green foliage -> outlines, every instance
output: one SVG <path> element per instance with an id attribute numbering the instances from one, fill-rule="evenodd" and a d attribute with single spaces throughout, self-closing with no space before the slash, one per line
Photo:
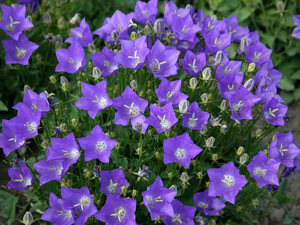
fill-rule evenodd
<path id="1" fill-rule="evenodd" d="M 10 225 L 14 223 L 16 214 L 16 205 L 18 201 L 18 197 L 16 197 L 12 195 L 7 192 L 3 191 L 0 190 L 0 209 L 1 209 L 0 213 L 0 217 L 7 219 L 7 224 Z"/>

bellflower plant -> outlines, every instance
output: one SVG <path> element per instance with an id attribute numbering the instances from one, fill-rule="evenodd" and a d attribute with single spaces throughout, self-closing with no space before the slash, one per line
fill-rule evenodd
<path id="1" fill-rule="evenodd" d="M 37 223 L 52 223 L 57 225 L 132 224 L 146 225 L 159 223 L 170 224 L 258 224 L 261 211 L 290 201 L 285 194 L 288 179 L 300 169 L 300 150 L 298 140 L 293 138 L 292 132 L 278 133 L 276 129 L 283 126 L 294 118 L 288 116 L 288 108 L 281 95 L 280 88 L 285 85 L 283 70 L 278 66 L 280 58 L 272 54 L 271 45 L 259 38 L 258 32 L 242 26 L 234 12 L 230 17 L 220 18 L 220 15 L 206 15 L 206 9 L 198 9 L 189 4 L 184 8 L 177 7 L 173 1 L 166 2 L 162 6 L 158 0 L 151 0 L 147 2 L 137 1 L 134 10 L 126 14 L 117 9 L 102 25 L 92 18 L 94 14 L 84 15 L 84 11 L 80 11 L 82 19 L 71 10 L 63 16 L 64 2 L 57 3 L 53 1 L 41 5 L 41 9 L 31 16 L 33 22 L 45 26 L 44 33 L 35 28 L 26 31 L 33 26 L 25 16 L 25 5 L 10 7 L 1 5 L 3 16 L 1 27 L 13 40 L 3 40 L 6 64 L 22 64 L 2 66 L 16 71 L 17 77 L 9 77 L 4 73 L 4 84 L 9 86 L 8 92 L 16 88 L 14 81 L 25 84 L 23 98 L 18 95 L 14 100 L 9 98 L 15 117 L 4 116 L 0 138 L 0 147 L 3 151 L 7 163 L 10 180 L 5 188 L 23 196 L 30 202 L 24 209 L 31 212 Z M 41 46 L 35 57 L 29 58 L 38 45 L 29 41 L 23 32 Z M 51 82 L 39 85 L 31 83 L 39 80 Z M 54 11 L 53 4 L 60 4 Z M 22 65 L 29 65 L 27 71 Z M 293 35 L 297 37 L 297 27 Z M 4 109 L 0 100 L 0 110 Z M 42 43 L 39 36 L 45 37 Z M 298 24 L 296 15 L 294 22 Z"/>

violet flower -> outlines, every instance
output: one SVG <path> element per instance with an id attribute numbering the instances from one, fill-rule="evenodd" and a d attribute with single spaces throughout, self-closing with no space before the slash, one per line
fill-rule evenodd
<path id="1" fill-rule="evenodd" d="M 284 121 L 284 116 L 285 116 L 288 109 L 288 107 L 282 104 L 280 104 L 276 98 L 273 98 L 263 107 L 262 112 L 264 120 L 272 124 L 272 125 L 283 126 L 284 126 L 285 122 Z"/>
<path id="2" fill-rule="evenodd" d="M 163 146 L 164 150 L 164 163 L 166 164 L 174 162 L 176 162 L 188 168 L 190 164 L 190 160 L 196 157 L 202 150 L 199 146 L 195 145 L 193 141 L 190 137 L 188 133 L 183 134 L 169 139 L 165 139 L 164 142 Z"/>
<path id="3" fill-rule="evenodd" d="M 253 105 L 255 105 L 260 99 L 249 92 L 245 87 L 241 86 L 239 90 L 234 93 L 229 100 L 229 105 L 232 113 L 230 118 L 233 119 L 237 120 L 248 119 L 252 119 L 251 109 Z"/>
<path id="4" fill-rule="evenodd" d="M 295 145 L 294 138 L 291 132 L 291 131 L 287 133 L 276 133 L 275 137 L 269 147 L 269 153 L 270 157 L 280 162 L 287 167 L 294 167 L 294 160 L 300 153 L 300 149 Z"/>
<path id="5" fill-rule="evenodd" d="M 265 77 L 262 77 L 260 82 L 258 86 L 255 91 L 255 96 L 261 98 L 258 104 L 264 104 L 264 105 L 268 103 L 272 98 L 274 98 L 278 100 L 278 102 L 284 102 L 284 100 L 279 96 L 281 95 L 276 94 L 277 92 L 277 84 L 273 83 L 269 84 L 269 86 L 265 85 Z"/>
<path id="6" fill-rule="evenodd" d="M 8 182 L 7 187 L 16 190 L 21 191 L 30 188 L 33 182 L 32 172 L 28 168 L 25 162 L 19 167 L 8 168 L 8 174 L 11 180 Z"/>
<path id="7" fill-rule="evenodd" d="M 114 60 L 120 64 L 125 68 L 131 68 L 137 70 L 139 69 L 145 64 L 146 58 L 150 51 L 147 47 L 146 36 L 144 35 L 134 41 L 134 42 L 130 40 L 121 40 L 121 50 L 114 58 Z"/>
<path id="8" fill-rule="evenodd" d="M 252 43 L 245 47 L 246 55 L 247 62 L 250 64 L 251 63 L 255 63 L 257 67 L 268 61 L 270 58 L 272 51 L 271 49 L 266 48 L 266 46 L 261 43 L 262 42 L 257 41 L 253 43 Z"/>
<path id="9" fill-rule="evenodd" d="M 100 192 L 108 196 L 111 195 L 115 195 L 113 196 L 119 197 L 122 195 L 121 190 L 121 186 L 130 186 L 130 185 L 127 181 L 124 175 L 122 168 L 119 168 L 114 170 L 108 171 L 101 171 L 101 176 Z"/>
<path id="10" fill-rule="evenodd" d="M 147 2 L 137 1 L 135 7 L 134 15 L 133 19 L 142 24 L 145 25 L 147 21 L 155 22 L 156 16 L 158 10 L 157 5 L 157 0 L 151 0 Z"/>
<path id="11" fill-rule="evenodd" d="M 281 177 L 284 178 L 288 178 L 292 176 L 295 172 L 297 168 L 296 166 L 292 167 L 284 167 L 282 171 L 281 172 Z"/>
<path id="12" fill-rule="evenodd" d="M 195 54 L 192 52 L 188 50 L 186 53 L 184 58 L 179 60 L 182 65 L 183 69 L 191 76 L 195 76 L 199 75 L 206 64 L 206 57 L 205 53 L 201 53 Z"/>
<path id="13" fill-rule="evenodd" d="M 219 211 L 223 209 L 225 206 L 225 205 L 222 200 L 218 199 L 219 198 L 209 196 L 208 194 L 209 190 L 208 189 L 203 192 L 201 192 L 195 193 L 193 197 L 195 205 L 200 212 L 207 216 L 217 216 L 219 215 Z"/>
<path id="14" fill-rule="evenodd" d="M 293 15 L 293 21 L 295 26 L 296 26 L 293 31 L 292 36 L 293 37 L 299 39 L 300 39 L 300 14 L 298 15 Z"/>
<path id="15" fill-rule="evenodd" d="M 220 92 L 222 98 L 224 98 L 227 100 L 228 100 L 238 91 L 242 85 L 242 82 L 244 77 L 243 73 L 239 72 L 235 74 L 228 74 L 221 80 L 217 86 Z"/>
<path id="16" fill-rule="evenodd" d="M 101 210 L 95 214 L 96 219 L 97 219 L 103 222 L 107 225 L 136 225 L 135 216 L 136 205 L 136 201 L 135 199 L 125 198 L 121 198 L 110 195 L 109 195 L 106 200 L 106 201 L 105 205 L 101 208 Z"/>
<path id="17" fill-rule="evenodd" d="M 210 31 L 205 35 L 204 35 L 207 51 L 212 54 L 214 54 L 227 48 L 231 43 L 231 35 L 229 34 L 224 33 L 222 34 L 218 31 L 215 29 L 213 29 Z"/>
<path id="18" fill-rule="evenodd" d="M 156 129 L 158 133 L 161 133 L 169 129 L 178 122 L 178 120 L 176 116 L 173 108 L 171 103 L 168 103 L 162 108 L 152 104 L 150 106 L 150 117 L 144 122 L 152 126 Z"/>
<path id="19" fill-rule="evenodd" d="M 91 85 L 87 83 L 83 82 L 81 84 L 81 90 L 83 94 L 83 96 L 76 102 L 75 106 L 81 109 L 87 110 L 89 115 L 92 119 L 95 119 L 96 115 L 101 111 L 106 108 L 113 104 L 112 103 L 112 102 L 109 98 L 106 91 L 106 84 L 107 84 L 106 80 L 100 82 L 95 85 Z"/>
<path id="20" fill-rule="evenodd" d="M 207 173 L 210 179 L 209 188 L 209 196 L 221 196 L 227 201 L 233 204 L 235 204 L 235 198 L 238 193 L 248 181 L 246 181 L 248 180 L 241 175 L 240 175 L 239 171 L 235 166 L 233 162 L 225 163 L 222 167 L 218 168 L 212 168 L 207 170 Z"/>
<path id="21" fill-rule="evenodd" d="M 79 42 L 75 41 L 74 41 L 68 49 L 59 49 L 55 50 L 58 62 L 58 63 L 55 69 L 56 73 L 61 71 L 69 73 L 75 73 L 79 72 L 84 68 L 85 64 L 85 55 L 83 47 L 81 46 Z"/>
<path id="22" fill-rule="evenodd" d="M 78 43 L 80 43 L 82 47 L 88 47 L 89 44 L 93 42 L 92 34 L 89 26 L 87 22 L 86 24 L 85 18 L 83 18 L 80 24 L 80 27 L 78 27 L 71 29 L 71 37 L 70 37 L 64 41 L 71 44 L 74 42 L 78 41 Z"/>
<path id="23" fill-rule="evenodd" d="M 66 206 L 66 202 L 63 200 L 58 198 L 55 194 L 51 193 L 50 194 L 49 199 L 49 203 L 50 207 L 44 212 L 41 218 L 42 220 L 50 222 L 56 225 L 70 225 L 74 223 L 74 216 L 75 218 L 74 210 L 69 207 Z"/>
<path id="24" fill-rule="evenodd" d="M 165 216 L 174 217 L 174 211 L 172 206 L 172 202 L 177 192 L 176 190 L 172 190 L 163 187 L 163 183 L 160 177 L 158 175 L 155 181 L 152 185 L 148 186 L 146 191 L 142 193 L 143 197 L 143 201 L 145 206 L 148 210 L 150 212 L 151 220 L 153 220 L 158 217 L 163 217 Z"/>
<path id="25" fill-rule="evenodd" d="M 182 126 L 189 128 L 187 129 L 196 130 L 202 130 L 205 126 L 210 116 L 211 115 L 207 112 L 201 111 L 201 109 L 199 107 L 197 102 L 193 102 L 189 107 L 187 110 L 187 112 L 183 114 L 183 117 Z"/>
<path id="26" fill-rule="evenodd" d="M 238 21 L 236 16 L 231 16 L 233 17 L 224 18 L 223 20 L 226 25 L 228 33 L 231 34 L 231 40 L 232 42 L 241 41 L 241 40 L 244 36 L 248 36 L 249 34 L 249 30 L 248 28 L 244 28 L 240 26 L 239 25 Z"/>
<path id="27" fill-rule="evenodd" d="M 162 221 L 167 225 L 184 224 L 188 225 L 190 224 L 194 224 L 194 221 L 193 221 L 196 208 L 184 205 L 184 204 L 179 201 L 175 199 L 171 202 L 174 212 L 174 216 L 172 217 L 168 217 L 168 216 Z"/>
<path id="28" fill-rule="evenodd" d="M 104 163 L 108 163 L 111 151 L 114 147 L 116 143 L 116 141 L 107 137 L 105 133 L 104 133 L 99 125 L 96 125 L 88 136 L 81 138 L 77 139 L 80 145 L 85 151 L 85 161 L 89 161 L 94 159 L 98 159 L 100 161 Z"/>
<path id="29" fill-rule="evenodd" d="M 173 21 L 173 17 L 177 11 L 177 7 L 175 3 L 172 1 L 168 1 L 170 2 L 164 2 L 164 21 L 167 25 L 171 26 Z"/>
<path id="30" fill-rule="evenodd" d="M 275 83 L 277 87 L 281 88 L 279 83 L 282 77 L 282 73 L 277 70 L 274 69 L 272 60 L 270 58 L 270 60 L 264 63 L 255 74 L 255 83 L 258 85 L 264 76 L 265 84 L 265 85 L 269 86 L 274 84 Z"/>
<path id="31" fill-rule="evenodd" d="M 223 60 L 222 63 L 223 64 L 218 64 L 217 67 L 215 75 L 215 77 L 220 83 L 224 77 L 228 74 L 236 74 L 240 72 L 241 64 L 242 66 L 242 61 L 238 61 L 230 60 L 232 61 L 227 60 Z"/>
<path id="32" fill-rule="evenodd" d="M 258 186 L 258 188 L 260 188 L 267 185 L 275 185 L 279 186 L 278 178 L 277 174 L 280 164 L 281 163 L 273 159 L 268 159 L 268 157 L 261 151 L 255 156 L 254 156 L 252 160 L 247 167 L 247 168 L 251 175 L 257 182 Z"/>
<path id="33" fill-rule="evenodd" d="M 140 133 L 145 134 L 148 126 L 149 125 L 145 123 L 146 118 L 142 115 L 140 115 L 135 117 L 131 120 L 132 128 L 132 129 Z"/>
<path id="34" fill-rule="evenodd" d="M 22 33 L 24 29 L 32 28 L 33 24 L 26 18 L 25 19 L 26 7 L 23 5 L 19 6 L 11 7 L 1 4 L 1 9 L 3 17 L 3 19 L 0 23 L 0 28 L 8 35 L 12 38 L 17 41 Z"/>
<path id="35" fill-rule="evenodd" d="M 147 66 L 152 73 L 156 77 L 164 76 L 164 77 L 173 75 L 177 74 L 178 65 L 177 64 L 177 60 L 179 56 L 180 52 L 172 47 L 167 47 L 162 44 L 159 40 L 156 40 L 156 41 L 147 57 Z"/>
<path id="36" fill-rule="evenodd" d="M 38 45 L 34 43 L 29 41 L 25 34 L 21 34 L 18 40 L 2 40 L 2 43 L 4 48 L 6 52 L 5 61 L 6 64 L 15 64 L 28 65 L 29 63 L 29 59 L 34 51 L 38 48 Z"/>
<path id="37" fill-rule="evenodd" d="M 62 188 L 61 186 L 61 195 L 66 207 L 70 207 L 75 209 L 75 211 L 80 214 L 78 214 L 75 219 L 75 225 L 81 225 L 85 224 L 85 223 L 89 217 L 93 216 L 97 211 L 97 209 L 94 204 L 93 201 L 92 195 L 90 193 L 88 188 L 84 187 L 80 189 L 76 189 L 68 188 L 63 186 Z"/>
<path id="38" fill-rule="evenodd" d="M 116 53 L 112 51 L 107 47 L 105 46 L 101 52 L 98 52 L 91 55 L 91 59 L 93 63 L 93 65 L 99 68 L 102 74 L 100 74 L 104 77 L 107 77 L 115 75 L 118 72 L 119 68 L 119 63 L 117 63 L 114 59 L 114 58 L 116 55 Z"/>
<path id="39" fill-rule="evenodd" d="M 148 104 L 148 101 L 139 97 L 130 87 L 126 87 L 126 88 L 122 94 L 122 95 L 113 99 L 112 100 L 113 104 L 112 105 L 117 111 L 115 114 L 114 122 L 115 124 L 124 125 L 124 126 L 128 125 L 129 120 L 134 118 L 140 115 L 144 112 Z"/>
<path id="40" fill-rule="evenodd" d="M 178 104 L 183 100 L 185 100 L 189 97 L 181 92 L 180 91 L 182 81 L 180 80 L 173 81 L 169 82 L 166 78 L 160 77 L 161 82 L 159 86 L 155 91 L 156 94 L 161 105 L 163 106 L 169 103 L 172 103 L 173 106 L 178 106 Z"/>

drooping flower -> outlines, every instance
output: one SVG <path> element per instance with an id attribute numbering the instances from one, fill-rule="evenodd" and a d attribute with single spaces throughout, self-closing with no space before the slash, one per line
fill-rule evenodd
<path id="1" fill-rule="evenodd" d="M 88 47 L 89 44 L 93 42 L 92 34 L 89 26 L 87 22 L 86 24 L 85 18 L 83 18 L 80 24 L 80 27 L 78 27 L 71 29 L 71 37 L 70 37 L 64 41 L 71 44 L 74 42 L 78 41 L 78 43 L 80 43 L 82 47 Z"/>
<path id="2" fill-rule="evenodd" d="M 261 43 L 262 42 L 257 41 L 253 43 L 252 43 L 245 47 L 246 55 L 246 57 L 248 64 L 253 63 L 257 64 L 255 65 L 258 66 L 259 66 L 268 61 L 270 58 L 272 51 L 271 49 L 266 48 L 266 46 Z"/>
<path id="3" fill-rule="evenodd" d="M 60 181 L 63 176 L 65 175 L 66 171 L 63 171 L 63 161 L 65 160 L 42 160 L 38 162 L 37 162 L 33 165 L 36 170 L 40 175 L 40 186 L 41 186 L 46 183 L 51 181 L 54 180 Z"/>
<path id="4" fill-rule="evenodd" d="M 211 115 L 207 112 L 201 111 L 201 109 L 199 107 L 197 102 L 193 102 L 189 107 L 187 110 L 187 112 L 183 114 L 183 119 L 182 126 L 186 127 L 192 130 L 202 130 L 205 126 L 210 116 Z"/>
<path id="5" fill-rule="evenodd" d="M 108 196 L 111 195 L 117 196 L 118 197 L 122 195 L 121 190 L 121 186 L 130 186 L 130 185 L 127 181 L 124 175 L 122 168 L 119 168 L 114 170 L 108 171 L 101 171 L 101 177 L 100 192 Z"/>
<path id="6" fill-rule="evenodd" d="M 121 51 L 115 56 L 114 60 L 120 64 L 125 68 L 131 68 L 137 70 L 139 69 L 145 64 L 146 58 L 150 51 L 147 47 L 146 37 L 145 34 L 134 41 L 128 40 L 121 40 Z"/>
<path id="7" fill-rule="evenodd" d="M 255 156 L 254 156 L 252 160 L 247 167 L 248 170 L 251 174 L 252 178 L 253 178 L 257 181 L 258 187 L 259 188 L 260 188 L 266 185 L 275 185 L 279 186 L 278 177 L 277 175 L 280 164 L 281 163 L 273 159 L 268 159 L 268 157 L 261 151 Z"/>
<path id="8" fill-rule="evenodd" d="M 174 217 L 167 217 L 163 220 L 166 225 L 170 225 L 185 224 L 189 225 L 190 224 L 194 224 L 193 218 L 194 220 L 194 215 L 196 208 L 184 205 L 184 204 L 179 201 L 175 199 L 171 202 L 174 212 Z"/>
<path id="9" fill-rule="evenodd" d="M 152 185 L 148 186 L 146 191 L 142 193 L 143 197 L 143 201 L 145 206 L 148 210 L 150 212 L 151 220 L 153 220 L 159 216 L 162 217 L 166 216 L 173 217 L 174 217 L 174 211 L 172 206 L 172 202 L 177 192 L 176 190 L 172 190 L 163 187 L 163 183 L 160 177 L 158 176 L 155 181 Z"/>
<path id="10" fill-rule="evenodd" d="M 164 148 L 164 163 L 166 164 L 174 162 L 176 162 L 188 168 L 190 164 L 190 160 L 196 157 L 202 150 L 199 146 L 195 145 L 193 141 L 190 137 L 188 133 L 183 134 L 169 139 L 165 139 L 163 144 Z"/>
<path id="11" fill-rule="evenodd" d="M 122 94 L 122 95 L 113 99 L 112 98 L 113 103 L 112 105 L 117 111 L 115 114 L 114 124 L 124 125 L 126 126 L 130 120 L 140 115 L 144 112 L 148 104 L 148 101 L 139 97 L 130 87 L 126 87 L 126 88 Z"/>
<path id="12" fill-rule="evenodd" d="M 85 151 L 85 161 L 89 161 L 94 159 L 98 159 L 100 161 L 104 163 L 108 163 L 111 151 L 114 147 L 116 143 L 116 141 L 107 137 L 105 133 L 104 133 L 99 125 L 96 125 L 88 136 L 81 138 L 77 139 L 80 145 Z"/>
<path id="13" fill-rule="evenodd" d="M 298 15 L 293 15 L 293 21 L 295 26 L 296 26 L 293 31 L 292 36 L 295 38 L 300 39 L 300 14 Z"/>
<path id="14" fill-rule="evenodd" d="M 105 46 L 101 52 L 98 52 L 91 55 L 91 59 L 93 63 L 93 65 L 99 68 L 103 77 L 107 77 L 112 76 L 118 72 L 119 68 L 119 63 L 117 63 L 114 59 L 114 58 L 116 55 L 116 53 L 112 51 L 107 47 Z"/>
<path id="15" fill-rule="evenodd" d="M 106 202 L 104 206 L 102 207 L 100 211 L 95 214 L 95 217 L 99 220 L 103 222 L 107 225 L 117 225 L 115 224 L 124 225 L 136 225 L 135 216 L 136 205 L 136 201 L 135 199 L 125 198 L 121 198 L 110 195 L 106 198 Z"/>
<path id="16" fill-rule="evenodd" d="M 225 164 L 219 168 L 212 168 L 207 170 L 207 173 L 210 179 L 208 196 L 221 196 L 226 200 L 234 205 L 236 196 L 238 193 L 248 181 L 246 181 L 248 180 L 241 175 L 240 175 L 239 171 L 235 166 L 233 162 L 230 162 Z"/>
<path id="17" fill-rule="evenodd" d="M 66 205 L 64 206 L 74 208 L 77 213 L 80 213 L 76 216 L 75 220 L 75 224 L 77 225 L 81 225 L 85 224 L 85 223 L 89 217 L 93 216 L 97 211 L 97 209 L 94 204 L 93 201 L 92 195 L 90 193 L 88 188 L 84 187 L 80 189 L 76 189 L 68 188 L 63 186 L 62 188 L 61 186 L 61 194 L 62 198 Z"/>
<path id="18" fill-rule="evenodd" d="M 1 9 L 3 17 L 3 19 L 0 23 L 0 27 L 4 32 L 15 40 L 18 40 L 24 29 L 32 28 L 33 24 L 26 18 L 25 19 L 26 7 L 23 5 L 19 6 L 11 7 L 1 4 Z"/>
<path id="19" fill-rule="evenodd" d="M 44 212 L 41 218 L 42 220 L 46 221 L 51 222 L 56 225 L 70 225 L 74 223 L 74 216 L 75 218 L 74 210 L 70 207 L 66 206 L 66 202 L 63 200 L 58 198 L 55 194 L 51 193 L 50 194 L 49 199 L 49 203 L 50 207 Z"/>
<path id="20" fill-rule="evenodd" d="M 292 176 L 295 172 L 297 168 L 296 165 L 293 167 L 284 167 L 282 171 L 281 172 L 281 177 L 284 178 L 288 178 Z"/>
<path id="21" fill-rule="evenodd" d="M 19 110 L 20 106 L 21 105 L 25 105 L 35 111 L 41 112 L 43 116 L 50 110 L 49 104 L 47 100 L 47 97 L 45 92 L 38 94 L 33 91 L 29 89 L 28 88 L 25 92 L 23 99 L 23 102 L 19 103 L 18 103 L 14 106 L 13 107 L 14 109 Z"/>
<path id="22" fill-rule="evenodd" d="M 234 93 L 230 98 L 229 101 L 229 105 L 232 113 L 230 118 L 233 119 L 237 120 L 248 119 L 252 119 L 251 109 L 253 105 L 254 105 L 261 99 L 254 95 L 249 92 L 245 87 L 241 86 L 239 90 Z"/>
<path id="23" fill-rule="evenodd" d="M 157 6 L 157 0 L 150 0 L 150 1 L 146 3 L 138 0 L 135 6 L 134 16 L 133 19 L 140 23 L 144 25 L 146 25 L 147 21 L 155 22 L 157 11 L 158 11 Z"/>
<path id="24" fill-rule="evenodd" d="M 199 192 L 195 193 L 193 197 L 195 205 L 196 205 L 197 209 L 205 215 L 208 216 L 217 216 L 219 215 L 219 211 L 225 207 L 225 205 L 223 201 L 213 196 L 213 197 L 208 195 L 208 189 L 203 192 Z"/>
<path id="25" fill-rule="evenodd" d="M 156 94 L 161 105 L 163 105 L 163 106 L 169 103 L 172 103 L 173 106 L 178 106 L 178 104 L 183 100 L 185 100 L 189 97 L 181 92 L 180 91 L 182 81 L 180 80 L 173 81 L 169 82 L 166 78 L 162 77 L 160 78 L 161 82 L 159 86 L 155 91 Z"/>
<path id="26" fill-rule="evenodd" d="M 15 190 L 21 191 L 27 189 L 31 187 L 33 180 L 32 182 L 33 176 L 32 178 L 32 173 L 25 163 L 24 163 L 19 167 L 8 168 L 8 174 L 11 180 L 8 182 L 7 187 L 8 187 Z"/>
<path id="27" fill-rule="evenodd" d="M 95 85 L 91 85 L 87 83 L 83 82 L 81 84 L 81 90 L 83 94 L 83 96 L 76 102 L 75 106 L 81 109 L 87 110 L 89 115 L 93 120 L 99 112 L 113 104 L 112 103 L 112 102 L 108 96 L 106 90 L 106 84 L 107 84 L 106 80 L 100 82 Z"/>
<path id="28" fill-rule="evenodd" d="M 294 167 L 294 160 L 300 153 L 300 149 L 295 145 L 294 138 L 291 132 L 287 132 L 289 133 L 276 133 L 276 134 L 272 142 L 269 147 L 269 153 L 270 157 L 280 162 L 287 167 Z"/>
<path id="29" fill-rule="evenodd" d="M 79 42 L 75 41 L 70 45 L 71 46 L 67 49 L 57 49 L 56 52 L 58 63 L 55 69 L 56 73 L 61 71 L 69 73 L 75 73 L 79 72 L 84 68 L 85 64 L 85 56 L 83 47 L 81 46 Z"/>
<path id="30" fill-rule="evenodd" d="M 188 50 L 186 53 L 184 58 L 179 60 L 182 65 L 183 69 L 191 76 L 195 76 L 199 75 L 206 64 L 206 57 L 205 53 L 201 53 L 195 54 L 192 52 Z"/>
<path id="31" fill-rule="evenodd" d="M 32 54 L 38 47 L 38 45 L 34 43 L 29 41 L 25 34 L 21 34 L 18 40 L 2 40 L 2 43 L 4 48 L 6 52 L 5 61 L 6 64 L 15 64 L 28 65 L 29 63 L 29 59 Z"/>
<path id="32" fill-rule="evenodd" d="M 178 120 L 175 114 L 174 110 L 172 106 L 172 103 L 168 103 L 162 108 L 152 104 L 150 106 L 150 117 L 144 122 L 146 123 L 153 126 L 157 131 L 159 133 L 163 132 L 170 129 L 172 126 L 176 124 Z"/>
<path id="33" fill-rule="evenodd" d="M 180 52 L 172 47 L 167 47 L 162 44 L 159 40 L 156 40 L 156 41 L 147 57 L 147 66 L 156 78 L 157 77 L 163 76 L 164 77 L 173 75 L 177 74 L 178 65 L 177 64 L 177 60 L 179 56 Z"/>
<path id="34" fill-rule="evenodd" d="M 288 109 L 288 107 L 282 104 L 280 104 L 276 98 L 273 98 L 263 107 L 262 112 L 264 120 L 272 124 L 272 125 L 283 126 L 284 126 L 285 122 L 284 121 L 284 116 L 285 116 Z"/>

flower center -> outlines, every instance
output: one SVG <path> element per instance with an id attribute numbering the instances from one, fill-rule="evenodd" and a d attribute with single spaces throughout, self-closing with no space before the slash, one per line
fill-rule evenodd
<path id="1" fill-rule="evenodd" d="M 107 147 L 105 142 L 103 141 L 99 141 L 98 143 L 97 141 L 96 147 L 100 152 L 104 151 L 106 148 Z"/>
<path id="2" fill-rule="evenodd" d="M 89 206 L 90 204 L 90 198 L 87 196 L 83 196 L 82 198 L 81 196 L 80 203 L 77 204 L 72 207 L 75 207 L 80 206 L 82 211 L 83 211 L 84 207 L 85 206 Z"/>
<path id="3" fill-rule="evenodd" d="M 134 106 L 134 101 L 133 103 L 132 101 L 131 106 L 124 105 L 125 107 L 129 109 L 129 115 L 133 117 L 137 116 L 139 113 L 140 112 L 138 107 L 136 106 Z"/>
<path id="4" fill-rule="evenodd" d="M 101 97 L 101 99 L 98 99 L 100 98 L 96 95 L 95 94 L 96 100 L 91 101 L 97 103 L 98 103 L 99 108 L 103 109 L 104 108 L 107 106 L 107 102 L 106 98 Z"/>
<path id="5" fill-rule="evenodd" d="M 189 65 L 196 74 L 199 70 L 197 66 L 195 66 L 196 61 L 196 57 L 195 59 L 194 57 L 193 64 L 188 64 L 188 67 Z"/>
<path id="6" fill-rule="evenodd" d="M 76 71 L 82 66 L 81 62 L 75 62 L 75 60 L 74 59 L 70 57 L 69 62 L 70 64 L 74 64 L 75 69 Z"/>
<path id="7" fill-rule="evenodd" d="M 159 72 L 160 70 L 160 66 L 163 64 L 168 63 L 166 61 L 160 62 L 159 63 L 158 59 L 154 59 L 155 62 L 153 62 L 152 61 L 151 68 L 153 71 L 154 72 Z"/>
<path id="8" fill-rule="evenodd" d="M 185 150 L 184 149 L 178 148 L 175 153 L 175 156 L 179 159 L 181 159 L 185 157 Z"/>
<path id="9" fill-rule="evenodd" d="M 197 206 L 201 208 L 206 209 L 208 208 L 208 204 L 204 202 L 200 201 Z"/>
<path id="10" fill-rule="evenodd" d="M 8 32 L 14 32 L 14 25 L 17 24 L 21 24 L 19 23 L 21 22 L 17 21 L 14 22 L 12 17 L 10 15 L 9 19 L 10 17 L 10 22 L 5 26 L 7 27 L 5 27 Z"/>
<path id="11" fill-rule="evenodd" d="M 164 115 L 162 119 L 159 115 L 158 117 L 161 121 L 160 124 L 162 129 L 168 129 L 170 126 L 170 121 L 166 120 L 166 115 Z"/>
<path id="12" fill-rule="evenodd" d="M 146 197 L 145 196 L 147 203 L 149 207 L 153 207 L 153 203 L 156 202 L 163 202 L 163 201 L 161 198 L 160 200 L 161 196 L 159 196 L 155 198 L 154 198 L 151 196 L 147 196 Z"/>
<path id="13" fill-rule="evenodd" d="M 110 183 L 109 184 L 106 188 L 109 193 L 114 194 L 116 190 L 118 183 L 113 183 L 112 179 L 110 179 Z"/>
<path id="14" fill-rule="evenodd" d="M 269 111 L 264 113 L 264 114 L 266 118 L 266 119 L 270 119 L 271 115 L 273 117 L 277 117 L 276 116 L 274 113 L 280 109 L 276 108 L 272 110 L 270 107 L 269 110 Z"/>
<path id="15" fill-rule="evenodd" d="M 267 169 L 262 169 L 259 167 L 255 167 L 254 170 L 254 175 L 260 177 L 261 178 L 265 176 L 267 171 Z"/>
<path id="16" fill-rule="evenodd" d="M 193 129 L 194 128 L 196 128 L 197 124 L 197 122 L 195 122 L 199 119 L 197 118 L 195 118 L 195 113 L 193 113 L 191 118 L 189 118 L 189 122 L 187 124 L 189 127 Z"/>
<path id="17" fill-rule="evenodd" d="M 179 214 L 174 214 L 174 216 L 172 220 L 172 222 L 178 224 L 182 224 L 181 215 Z"/>
<path id="18" fill-rule="evenodd" d="M 119 209 L 118 207 L 115 211 L 115 213 L 110 215 L 111 216 L 116 216 L 118 219 L 120 223 L 122 218 L 123 219 L 126 213 L 125 209 L 121 207 Z"/>
<path id="19" fill-rule="evenodd" d="M 283 149 L 283 145 L 281 143 L 280 148 L 278 151 L 281 153 L 281 157 L 282 156 L 285 154 L 283 153 L 288 151 L 288 149 Z"/>
<path id="20" fill-rule="evenodd" d="M 226 175 L 225 173 L 224 177 L 225 179 L 220 180 L 226 184 L 228 188 L 232 187 L 234 184 L 234 177 L 230 175 Z"/>
<path id="21" fill-rule="evenodd" d="M 27 127 L 29 132 L 31 133 L 35 132 L 37 128 L 37 124 L 33 122 L 32 123 L 26 122 L 27 123 L 23 125 Z"/>
<path id="22" fill-rule="evenodd" d="M 16 46 L 17 52 L 16 57 L 20 59 L 24 58 L 25 56 L 26 50 L 20 49 L 17 47 Z"/>
<path id="23" fill-rule="evenodd" d="M 68 157 L 69 159 L 69 157 L 73 159 L 76 159 L 79 155 L 79 151 L 76 149 L 74 149 L 70 151 L 62 150 L 63 153 L 64 151 L 64 155 Z"/>
<path id="24" fill-rule="evenodd" d="M 58 212 L 59 217 L 60 216 L 64 216 L 68 218 L 69 219 L 73 218 L 72 213 L 72 211 L 70 210 L 63 211 L 59 210 L 55 211 Z"/>
<path id="25" fill-rule="evenodd" d="M 233 110 L 238 113 L 239 113 L 241 109 L 244 104 L 243 105 L 242 101 L 240 101 L 236 104 L 233 104 Z"/>

